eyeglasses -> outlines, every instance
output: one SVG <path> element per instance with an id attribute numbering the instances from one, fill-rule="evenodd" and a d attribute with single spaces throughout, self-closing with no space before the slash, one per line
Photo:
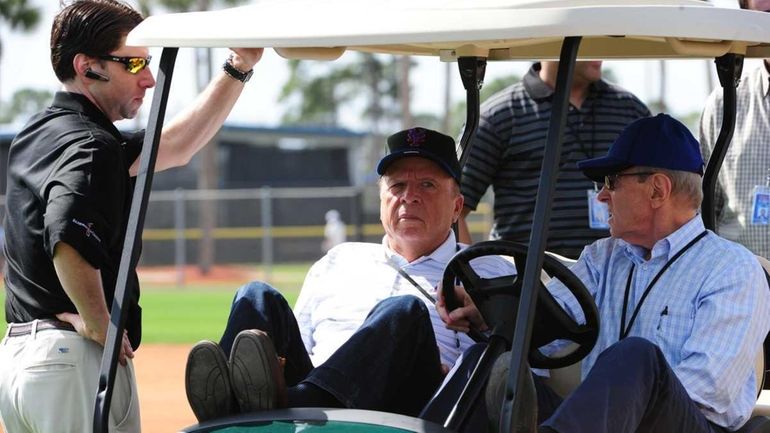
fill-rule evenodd
<path id="1" fill-rule="evenodd" d="M 132 74 L 137 74 L 149 66 L 152 56 L 142 57 L 120 57 L 108 55 L 97 56 L 99 59 L 117 62 L 125 65 L 127 71 Z"/>
<path id="2" fill-rule="evenodd" d="M 634 172 L 632 173 L 620 173 L 608 175 L 604 175 L 604 187 L 609 191 L 615 190 L 616 185 L 618 178 L 626 176 L 647 176 L 655 174 L 655 172 Z"/>

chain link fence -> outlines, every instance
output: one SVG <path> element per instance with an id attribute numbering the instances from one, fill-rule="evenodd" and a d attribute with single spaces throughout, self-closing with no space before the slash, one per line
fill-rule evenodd
<path id="1" fill-rule="evenodd" d="M 326 211 L 333 209 L 338 212 L 345 226 L 346 240 L 352 241 L 380 242 L 384 232 L 379 220 L 379 203 L 377 186 L 365 187 L 293 188 L 274 188 L 266 187 L 253 189 L 154 191 L 151 196 L 142 237 L 143 242 L 140 266 L 176 266 L 178 284 L 184 284 L 184 269 L 189 265 L 206 266 L 261 263 L 269 277 L 271 267 L 276 263 L 311 262 L 322 257 Z M 486 239 L 491 223 L 490 205 L 482 202 L 478 211 L 471 214 L 469 224 L 475 240 Z M 214 207 L 214 225 L 206 227 L 201 218 L 203 206 Z M 5 197 L 0 195 L 0 220 L 5 216 Z M 205 257 L 200 253 L 207 249 L 212 253 Z"/>

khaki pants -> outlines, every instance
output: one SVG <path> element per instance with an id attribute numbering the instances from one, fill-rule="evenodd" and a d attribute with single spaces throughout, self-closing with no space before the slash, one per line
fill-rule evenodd
<path id="1" fill-rule="evenodd" d="M 93 414 L 102 354 L 102 346 L 71 331 L 50 329 L 38 331 L 34 329 L 29 335 L 6 337 L 0 343 L 0 418 L 7 433 L 81 433 L 93 431 Z M 140 432 L 139 403 L 133 366 L 130 360 L 126 367 L 118 365 L 109 419 L 109 432 Z"/>

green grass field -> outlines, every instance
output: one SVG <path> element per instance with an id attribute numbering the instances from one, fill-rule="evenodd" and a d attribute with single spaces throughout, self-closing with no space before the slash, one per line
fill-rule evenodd
<path id="1" fill-rule="evenodd" d="M 238 286 L 248 281 L 235 281 L 212 284 L 188 284 L 181 288 L 172 285 L 148 284 L 141 284 L 142 290 L 140 303 L 143 313 L 143 343 L 194 343 L 202 339 L 218 340 L 225 326 L 234 293 Z M 294 305 L 306 273 L 310 266 L 310 263 L 274 265 L 271 280 L 286 298 L 290 305 Z M 5 320 L 0 320 L 0 335 L 4 335 L 6 327 Z M 0 302 L 4 305 L 5 289 L 0 290 Z"/>

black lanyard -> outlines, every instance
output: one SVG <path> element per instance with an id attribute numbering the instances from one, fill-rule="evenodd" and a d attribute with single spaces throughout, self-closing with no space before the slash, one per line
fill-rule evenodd
<path id="1" fill-rule="evenodd" d="M 395 263 L 388 257 L 387 263 L 393 268 L 405 279 L 411 284 L 427 299 L 433 304 L 436 304 L 436 299 L 430 294 L 422 287 L 405 271 L 399 266 Z"/>
<path id="2" fill-rule="evenodd" d="M 396 263 L 392 259 L 392 257 L 386 257 L 386 262 L 394 269 L 405 279 L 411 284 L 427 299 L 433 304 L 435 305 L 436 299 L 430 294 L 421 286 L 405 271 Z M 456 246 L 456 252 L 460 252 L 460 247 L 459 242 Z"/>
<path id="3" fill-rule="evenodd" d="M 623 302 L 623 306 L 619 331 L 619 340 L 626 338 L 630 332 L 631 329 L 646 298 L 655 284 L 665 271 L 685 252 L 694 245 L 708 233 L 705 229 L 704 231 L 691 241 L 671 258 L 655 276 L 646 288 L 634 310 L 627 327 L 625 327 L 626 319 L 626 314 L 632 278 L 635 266 L 633 262 L 627 280 Z"/>
<path id="4" fill-rule="evenodd" d="M 390 258 L 386 258 L 386 262 L 411 284 L 424 296 L 435 305 L 436 299 L 417 283 L 412 277 Z M 486 337 L 482 334 L 471 329 L 468 334 L 475 341 L 486 341 Z M 456 348 L 460 349 L 460 340 L 457 331 L 454 331 L 455 337 Z M 456 245 L 456 252 L 460 252 L 460 246 L 458 242 Z M 459 284 L 458 280 L 456 279 L 456 284 Z"/>

